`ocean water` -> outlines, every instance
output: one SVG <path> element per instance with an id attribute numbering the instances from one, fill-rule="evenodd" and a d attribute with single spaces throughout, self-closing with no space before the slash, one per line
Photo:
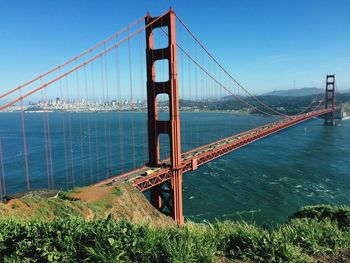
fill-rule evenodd
<path id="1" fill-rule="evenodd" d="M 267 225 L 281 223 L 285 220 L 302 206 L 317 204 L 350 205 L 350 120 L 340 122 L 334 127 L 325 127 L 322 120 L 314 119 L 263 139 L 214 161 L 202 168 L 188 175 L 184 180 L 184 213 L 186 217 L 194 221 L 211 221 L 227 219 L 241 219 Z"/>
<path id="2" fill-rule="evenodd" d="M 184 175 L 183 185 L 184 213 L 186 218 L 197 222 L 230 219 L 242 219 L 262 224 L 270 224 L 281 223 L 302 206 L 306 205 L 326 203 L 340 205 L 350 205 L 350 120 L 341 121 L 334 127 L 324 127 L 322 120 L 314 119 L 263 139 L 205 165 L 196 171 Z M 65 189 L 89 184 L 143 165 L 147 159 L 147 113 L 108 113 L 25 113 L 25 127 L 30 185 L 32 189 L 48 187 L 48 178 L 53 174 L 55 188 Z M 238 115 L 227 113 L 195 113 L 183 112 L 181 116 L 181 136 L 183 152 L 212 141 L 273 121 L 273 118 L 249 115 Z M 22 192 L 26 189 L 23 140 L 20 113 L 0 113 L 0 135 L 3 151 L 6 189 L 8 193 Z M 160 140 L 161 148 L 160 153 L 163 158 L 169 154 L 169 146 L 167 136 L 161 136 Z M 50 126 L 50 145 L 44 142 L 49 140 L 48 132 L 43 128 Z"/>

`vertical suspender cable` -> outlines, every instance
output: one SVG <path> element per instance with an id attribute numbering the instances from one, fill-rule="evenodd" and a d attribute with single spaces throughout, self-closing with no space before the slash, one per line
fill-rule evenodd
<path id="1" fill-rule="evenodd" d="M 66 189 L 69 189 L 69 172 L 68 168 L 67 149 L 67 142 L 66 135 L 65 114 L 65 110 L 63 109 L 61 114 L 62 118 L 62 131 L 63 137 L 64 151 L 65 165 L 66 183 Z M 60 92 L 62 107 L 66 102 L 63 98 L 62 84 L 62 80 L 61 79 L 59 83 L 60 87 Z"/>
<path id="2" fill-rule="evenodd" d="M 144 75 L 143 58 L 142 60 L 144 49 L 143 51 L 142 40 L 143 39 L 140 34 L 139 39 L 139 53 L 140 73 L 140 83 L 141 105 L 140 103 L 141 111 L 141 117 L 143 114 L 142 109 L 142 105 L 144 102 L 144 90 L 145 86 L 144 79 Z M 147 135 L 146 131 L 147 127 L 146 119 L 148 118 L 142 118 L 142 142 L 142 146 L 144 150 L 143 163 L 144 165 L 147 161 L 147 146 L 146 148 L 147 140 Z"/>
<path id="3" fill-rule="evenodd" d="M 105 77 L 106 95 L 107 103 L 109 107 L 108 111 L 107 112 L 107 121 L 108 133 L 108 137 L 109 155 L 109 172 L 111 176 L 113 173 L 112 169 L 113 169 L 112 147 L 111 134 L 110 130 L 111 128 L 110 119 L 111 103 L 109 99 L 109 83 L 108 79 L 107 60 L 107 55 L 105 55 L 104 59 Z"/>
<path id="4" fill-rule="evenodd" d="M 21 98 L 20 102 L 21 110 L 21 118 L 22 134 L 23 140 L 24 158 L 25 166 L 26 178 L 26 182 L 27 190 L 29 193 L 30 189 L 30 185 L 29 172 L 28 164 L 27 149 L 27 145 L 25 127 L 24 111 L 23 106 L 23 101 Z M 18 91 L 21 93 L 21 89 Z M 21 96 L 21 94 L 19 95 Z"/>
<path id="5" fill-rule="evenodd" d="M 79 121 L 79 133 L 80 151 L 81 158 L 82 172 L 82 184 L 85 185 L 85 175 L 84 150 L 83 138 L 82 125 L 82 120 L 81 113 L 82 115 L 81 109 L 78 109 Z M 79 108 L 83 105 L 81 105 L 82 101 L 81 102 L 80 85 L 78 71 L 76 71 L 76 76 L 77 94 L 78 106 Z M 76 59 L 76 63 L 77 65 L 77 61 Z"/>
<path id="6" fill-rule="evenodd" d="M 188 57 L 188 94 L 189 98 L 188 99 L 190 104 L 192 104 L 191 91 L 191 69 L 190 60 Z M 193 148 L 194 148 L 193 141 L 193 137 L 192 122 L 193 112 L 189 112 L 189 121 L 190 139 L 190 147 Z M 189 41 L 188 39 L 188 44 L 190 47 Z M 190 105 L 189 105 L 190 107 L 192 106 Z"/>
<path id="7" fill-rule="evenodd" d="M 195 94 L 194 99 L 196 104 L 198 105 L 197 108 L 199 107 L 198 84 L 198 68 L 195 68 L 195 91 L 194 89 Z M 199 145 L 199 116 L 195 118 L 195 128 L 196 140 L 196 144 Z M 197 48 L 194 49 L 195 55 L 197 58 Z M 197 114 L 200 115 L 199 111 Z"/>
<path id="8" fill-rule="evenodd" d="M 0 177 L 0 204 L 3 200 L 3 192 L 2 181 L 2 177 Z M 1 146 L 1 137 L 0 140 L 0 160 L 2 166 L 3 163 L 2 159 Z M 1 165 L 1 171 L 3 175 L 3 169 Z"/>
<path id="9" fill-rule="evenodd" d="M 157 122 L 158 120 L 156 118 L 154 125 L 156 126 L 151 130 L 153 130 L 155 141 L 157 151 L 158 149 L 158 154 L 159 156 L 156 158 L 159 158 L 155 161 L 158 163 L 159 161 L 160 155 L 159 146 L 159 135 L 157 131 Z M 152 87 L 153 93 L 152 100 L 154 97 L 157 107 L 155 107 L 155 109 L 157 112 L 157 116 L 159 116 L 158 113 L 158 104 L 157 104 L 155 83 L 156 81 L 155 76 L 157 74 L 156 71 L 154 76 L 153 74 L 152 79 Z M 155 62 L 154 57 L 154 52 L 151 52 L 152 56 L 152 63 L 154 63 Z M 152 49 L 154 49 L 154 42 L 153 40 L 153 45 Z M 150 28 L 153 30 L 153 27 Z M 154 38 L 154 36 L 151 37 Z M 152 147 L 154 147 L 153 145 Z M 148 87 L 147 88 L 148 90 Z M 148 103 L 148 100 L 147 101 Z"/>
<path id="10" fill-rule="evenodd" d="M 89 159 L 90 177 L 90 182 L 92 185 L 93 181 L 92 162 L 92 158 L 91 141 L 91 137 L 90 118 L 90 113 L 87 112 L 86 115 L 87 126 L 88 138 L 88 143 Z M 88 95 L 87 81 L 87 77 L 86 66 L 84 66 L 84 76 L 85 94 L 85 106 L 86 108 L 90 107 Z"/>
<path id="11" fill-rule="evenodd" d="M 119 59 L 119 50 L 117 46 L 115 49 L 115 60 L 116 80 L 116 85 L 118 101 L 118 120 L 119 136 L 120 148 L 119 146 L 120 154 L 120 170 L 122 174 L 124 170 L 124 146 L 123 131 L 122 112 L 123 108 L 121 91 L 120 82 Z"/>
<path id="12" fill-rule="evenodd" d="M 54 188 L 53 171 L 52 151 L 51 138 L 50 121 L 48 112 L 46 112 L 46 122 L 47 134 L 47 138 L 49 154 L 49 160 L 50 174 L 51 186 L 52 190 Z M 48 103 L 47 94 L 47 90 L 45 87 L 44 91 L 46 103 Z"/>
<path id="13" fill-rule="evenodd" d="M 184 66 L 183 53 L 181 53 L 181 85 L 182 95 L 181 93 L 182 101 L 182 106 L 180 103 L 180 110 L 184 108 L 184 78 L 185 80 L 184 71 Z M 182 124 L 181 129 L 183 135 L 183 139 L 181 141 L 185 147 L 186 151 L 187 149 L 187 138 L 186 133 L 187 129 L 185 119 L 184 117 L 181 121 Z"/>
<path id="14" fill-rule="evenodd" d="M 4 165 L 3 156 L 2 141 L 0 137 L 0 155 L 1 171 L 0 186 L 0 190 L 2 195 L 0 201 L 1 203 L 3 195 L 4 196 L 6 196 L 6 191 L 5 176 Z"/>
<path id="15" fill-rule="evenodd" d="M 50 175 L 49 160 L 48 147 L 47 136 L 46 119 L 45 114 L 46 108 L 44 108 L 43 111 L 42 115 L 43 117 L 43 130 L 44 134 L 45 152 L 46 166 L 47 172 L 48 188 L 51 188 L 51 179 Z M 41 90 L 41 94 L 42 102 L 43 108 L 44 106 L 44 99 L 43 90 Z"/>
<path id="16" fill-rule="evenodd" d="M 109 176 L 109 164 L 108 145 L 107 129 L 106 118 L 106 109 L 105 92 L 104 73 L 103 60 L 101 55 L 100 60 L 101 78 L 102 91 L 102 95 L 103 111 L 103 115 L 104 133 L 105 150 L 106 168 L 106 178 L 110 177 Z"/>
<path id="17" fill-rule="evenodd" d="M 74 159 L 74 154 L 72 138 L 72 134 L 71 119 L 71 115 L 68 108 L 68 121 L 69 139 L 70 150 L 71 164 L 71 168 L 72 184 L 73 189 L 75 186 L 75 176 Z M 68 84 L 68 79 L 66 76 L 66 83 L 67 101 L 69 103 L 71 103 L 69 96 L 69 94 L 68 89 L 69 91 Z"/>
<path id="18" fill-rule="evenodd" d="M 214 101 L 215 97 L 215 93 L 214 95 L 217 85 L 214 83 L 213 82 L 211 93 L 211 95 L 210 95 L 213 101 Z M 219 131 L 218 123 L 218 119 L 216 117 L 214 120 L 214 125 L 216 132 L 217 135 Z M 213 75 L 216 80 L 217 78 L 216 73 L 217 75 L 215 64 L 213 66 Z M 223 133 L 225 131 L 224 127 L 223 129 Z"/>
<path id="19" fill-rule="evenodd" d="M 133 99 L 133 94 L 132 89 L 133 89 L 132 84 L 132 80 L 131 61 L 131 53 L 130 42 L 130 38 L 128 41 L 128 52 L 129 70 L 130 88 L 130 99 L 132 115 L 132 146 L 133 160 L 134 170 L 136 167 L 136 157 L 135 148 L 134 129 L 134 118 Z"/>
<path id="20" fill-rule="evenodd" d="M 97 114 L 95 110 L 94 113 L 94 121 L 95 139 L 95 152 L 97 171 L 97 180 L 100 181 L 100 169 L 99 150 L 99 139 L 98 141 L 99 133 L 97 127 Z M 98 104 L 96 100 L 95 81 L 94 74 L 94 70 L 93 63 L 91 63 L 91 78 L 93 97 L 93 101 L 96 107 L 97 103 Z M 92 57 L 92 52 L 91 55 Z"/>

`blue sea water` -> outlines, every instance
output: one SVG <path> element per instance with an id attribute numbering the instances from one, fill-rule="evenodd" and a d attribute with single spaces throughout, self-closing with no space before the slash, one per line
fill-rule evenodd
<path id="1" fill-rule="evenodd" d="M 186 218 L 197 222 L 227 219 L 243 219 L 261 224 L 281 223 L 302 206 L 307 205 L 325 203 L 340 205 L 350 205 L 350 120 L 341 121 L 334 127 L 324 127 L 322 120 L 314 119 L 256 142 L 205 165 L 196 171 L 184 175 L 183 185 L 184 213 Z M 145 164 L 147 157 L 147 113 L 56 113 L 25 113 L 25 126 L 30 185 L 34 189 L 47 187 L 50 170 L 50 152 L 52 156 L 52 170 L 55 187 L 64 189 L 89 184 Z M 273 118 L 249 115 L 237 115 L 229 113 L 197 113 L 183 112 L 181 116 L 181 130 L 182 152 L 212 141 L 273 121 Z M 0 113 L 0 137 L 2 142 L 6 188 L 9 194 L 26 190 L 23 140 L 20 113 Z M 168 155 L 168 139 L 163 135 L 160 139 L 162 157 Z M 46 144 L 44 125 L 49 122 L 51 144 Z M 46 145 L 51 145 L 51 149 L 46 150 Z M 134 136 L 132 136 L 132 127 L 134 127 Z"/>

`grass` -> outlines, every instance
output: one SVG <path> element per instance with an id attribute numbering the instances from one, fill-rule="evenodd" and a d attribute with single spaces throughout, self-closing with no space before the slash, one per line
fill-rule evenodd
<path id="1" fill-rule="evenodd" d="M 240 260 L 244 262 L 315 262 L 318 258 L 326 255 L 328 259 L 336 256 L 338 251 L 350 250 L 350 229 L 348 224 L 350 217 L 350 207 L 313 206 L 303 208 L 298 212 L 286 223 L 274 229 L 267 229 L 243 222 L 224 221 L 211 224 L 196 224 L 189 222 L 183 227 L 176 227 L 158 228 L 133 223 L 124 220 L 117 222 L 110 215 L 106 219 L 88 221 L 82 218 L 73 217 L 45 222 L 41 220 L 23 221 L 13 219 L 9 220 L 0 220 L 0 254 L 3 262 L 148 262 L 217 262 L 221 257 L 230 260 Z"/>
<path id="2" fill-rule="evenodd" d="M 117 185 L 113 191 L 113 194 L 117 196 L 118 197 L 119 197 L 123 194 L 123 190 L 118 186 Z"/>

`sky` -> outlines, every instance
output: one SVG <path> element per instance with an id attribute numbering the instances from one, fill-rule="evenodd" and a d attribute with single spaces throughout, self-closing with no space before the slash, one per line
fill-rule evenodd
<path id="1" fill-rule="evenodd" d="M 76 55 L 116 32 L 149 12 L 155 16 L 161 14 L 171 6 L 177 14 L 191 29 L 212 53 L 228 70 L 235 77 L 255 95 L 274 90 L 308 87 L 323 87 L 326 74 L 336 74 L 337 89 L 350 89 L 350 0 L 295 0 L 291 1 L 269 0 L 222 1 L 224 0 L 176 1 L 155 0 L 151 1 L 45 0 L 0 0 L 0 94 L 15 87 Z"/>

